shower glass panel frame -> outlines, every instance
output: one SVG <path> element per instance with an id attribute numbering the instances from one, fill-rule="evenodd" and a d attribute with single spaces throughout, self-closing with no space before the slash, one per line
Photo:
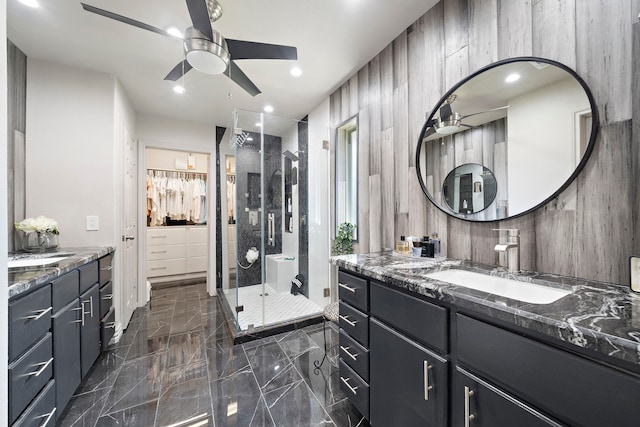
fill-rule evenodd
<path id="1" fill-rule="evenodd" d="M 308 255 L 308 232 L 307 227 L 308 205 L 307 158 L 309 139 L 309 128 L 308 123 L 250 111 L 236 110 L 233 115 L 233 130 L 230 143 L 234 146 L 236 186 L 236 267 L 235 289 L 225 290 L 226 300 L 230 305 L 236 321 L 236 331 L 242 333 L 285 324 L 302 319 L 322 316 L 323 301 L 313 302 L 310 298 Z M 329 150 L 321 150 L 325 158 L 312 161 L 324 161 L 329 168 Z M 328 129 L 323 133 L 328 135 Z"/>

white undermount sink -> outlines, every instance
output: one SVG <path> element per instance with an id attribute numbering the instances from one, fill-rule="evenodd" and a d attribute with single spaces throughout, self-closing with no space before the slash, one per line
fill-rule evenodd
<path id="1" fill-rule="evenodd" d="M 52 257 L 44 258 L 28 259 L 24 259 L 8 260 L 8 268 L 16 268 L 39 267 L 44 266 L 56 263 L 68 257 L 64 256 L 62 257 Z"/>
<path id="2" fill-rule="evenodd" d="M 563 297 L 572 293 L 572 291 L 510 279 L 464 270 L 453 269 L 449 269 L 428 274 L 425 276 L 432 279 L 457 285 L 524 302 L 538 304 L 548 304 L 556 301 Z"/>

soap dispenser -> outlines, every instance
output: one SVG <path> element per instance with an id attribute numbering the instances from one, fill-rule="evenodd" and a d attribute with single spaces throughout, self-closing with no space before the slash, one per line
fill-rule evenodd
<path id="1" fill-rule="evenodd" d="M 434 258 L 434 247 L 435 245 L 431 242 L 429 241 L 429 237 L 427 236 L 423 236 L 422 248 L 421 257 L 425 257 Z"/>

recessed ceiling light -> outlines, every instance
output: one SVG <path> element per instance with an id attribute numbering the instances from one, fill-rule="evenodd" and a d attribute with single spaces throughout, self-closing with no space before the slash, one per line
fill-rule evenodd
<path id="1" fill-rule="evenodd" d="M 167 33 L 172 36 L 182 39 L 183 39 L 183 35 L 181 31 L 174 27 L 170 27 L 172 28 L 167 29 Z"/>
<path id="2" fill-rule="evenodd" d="M 249 136 L 249 137 L 246 138 L 247 141 L 253 141 L 253 138 Z"/>
<path id="3" fill-rule="evenodd" d="M 258 127 L 262 127 L 262 123 L 260 122 L 256 122 L 255 126 Z"/>
<path id="4" fill-rule="evenodd" d="M 302 71 L 300 68 L 296 67 L 295 67 L 290 70 L 291 75 L 295 77 L 298 77 L 302 75 Z"/>
<path id="5" fill-rule="evenodd" d="M 25 5 L 30 7 L 35 8 L 39 7 L 39 4 L 37 0 L 18 0 Z"/>
<path id="6" fill-rule="evenodd" d="M 509 83 L 514 82 L 520 79 L 521 76 L 519 74 L 515 73 L 509 75 L 505 78 L 505 82 Z"/>
<path id="7" fill-rule="evenodd" d="M 177 85 L 173 87 L 174 92 L 181 94 L 185 93 L 185 89 L 184 87 L 180 85 Z"/>
<path id="8" fill-rule="evenodd" d="M 264 111 L 270 113 L 274 111 L 274 109 L 271 105 L 267 105 L 264 107 Z"/>

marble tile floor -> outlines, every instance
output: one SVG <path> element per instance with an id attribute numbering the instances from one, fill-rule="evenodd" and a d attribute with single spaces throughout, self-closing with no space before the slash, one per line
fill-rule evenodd
<path id="1" fill-rule="evenodd" d="M 127 329 L 118 343 L 102 354 L 67 406 L 56 425 L 84 427 L 104 426 L 195 427 L 199 426 L 240 427 L 284 426 L 299 427 L 309 426 L 368 427 L 367 423 L 340 390 L 337 363 L 337 346 L 338 334 L 335 325 L 327 323 L 328 357 L 320 370 L 314 368 L 313 361 L 321 359 L 324 353 L 323 325 L 319 324 L 234 346 L 229 326 L 225 321 L 219 299 L 207 295 L 203 284 L 154 290 L 150 303 L 136 310 Z"/>

